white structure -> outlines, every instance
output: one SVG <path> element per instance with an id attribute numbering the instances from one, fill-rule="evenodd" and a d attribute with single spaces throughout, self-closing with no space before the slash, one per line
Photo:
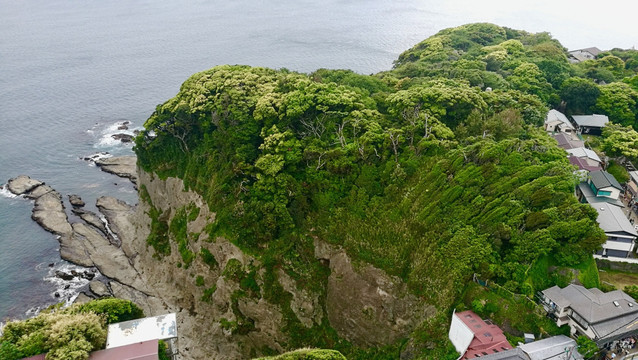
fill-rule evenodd
<path id="1" fill-rule="evenodd" d="M 576 131 L 574 127 L 565 115 L 560 112 L 556 110 L 552 109 L 547 113 L 544 125 L 546 131 L 551 132 L 571 132 Z"/>
<path id="2" fill-rule="evenodd" d="M 581 49 L 570 51 L 568 52 L 569 56 L 569 61 L 573 63 L 581 62 L 582 61 L 591 60 L 595 59 L 597 55 L 601 53 L 602 51 L 596 47 L 591 47 L 589 48 Z"/>
<path id="3" fill-rule="evenodd" d="M 566 149 L 567 153 L 577 158 L 582 159 L 590 166 L 599 166 L 602 161 L 598 155 L 592 150 L 588 149 L 584 147 L 577 147 L 579 148 Z"/>
<path id="4" fill-rule="evenodd" d="M 177 330 L 176 313 L 169 314 L 110 324 L 108 328 L 106 349 L 109 349 L 123 346 L 153 340 L 166 340 L 174 356 L 177 352 Z"/>
<path id="5" fill-rule="evenodd" d="M 452 318 L 449 334 L 449 338 L 455 348 L 460 354 L 464 354 L 468 348 L 474 337 L 474 333 L 464 322 L 460 320 L 455 311 L 454 312 Z"/>

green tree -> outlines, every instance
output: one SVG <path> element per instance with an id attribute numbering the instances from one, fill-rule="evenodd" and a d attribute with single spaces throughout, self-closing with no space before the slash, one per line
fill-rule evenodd
<path id="1" fill-rule="evenodd" d="M 638 92 L 634 90 L 627 84 L 620 82 L 600 86 L 600 95 L 597 100 L 596 105 L 597 110 L 609 116 L 611 121 L 626 126 L 638 127 L 636 123 L 636 114 L 638 114 Z"/>
<path id="2" fill-rule="evenodd" d="M 566 80 L 562 83 L 560 94 L 561 98 L 566 104 L 566 112 L 569 114 L 588 114 L 595 105 L 600 94 L 600 89 L 591 80 L 574 77 Z"/>

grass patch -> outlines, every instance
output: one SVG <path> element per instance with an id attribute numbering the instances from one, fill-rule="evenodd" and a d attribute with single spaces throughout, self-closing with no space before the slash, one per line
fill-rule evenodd
<path id="1" fill-rule="evenodd" d="M 618 271 L 610 270 L 601 270 L 599 273 L 600 281 L 605 284 L 610 284 L 614 286 L 618 289 L 623 289 L 627 286 L 635 285 L 638 284 L 638 274 Z"/>

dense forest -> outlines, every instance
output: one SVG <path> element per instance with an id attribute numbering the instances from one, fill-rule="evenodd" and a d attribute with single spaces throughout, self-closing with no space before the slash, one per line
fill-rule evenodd
<path id="1" fill-rule="evenodd" d="M 573 197 L 576 178 L 563 150 L 541 128 L 547 110 L 555 107 L 569 114 L 603 113 L 615 124 L 602 138 L 603 147 L 611 153 L 636 158 L 638 118 L 638 51 L 616 49 L 600 54 L 597 59 L 574 64 L 568 61 L 566 49 L 547 33 L 533 34 L 489 24 L 470 24 L 439 32 L 400 55 L 392 70 L 369 76 L 346 70 L 321 70 L 308 74 L 243 66 L 221 66 L 190 76 L 175 97 L 158 106 L 135 141 L 140 168 L 161 177 L 181 177 L 188 188 L 202 195 L 217 219 L 207 227 L 212 239 L 221 235 L 261 261 L 265 270 L 247 269 L 240 275 L 243 291 L 239 296 L 259 297 L 279 306 L 285 314 L 290 349 L 307 346 L 333 348 L 350 358 L 396 358 L 408 344 L 415 357 L 443 359 L 457 357 L 446 336 L 451 309 L 471 306 L 472 276 L 498 283 L 504 292 L 530 296 L 548 286 L 566 281 L 559 269 L 572 268 L 591 274 L 592 254 L 606 239 L 596 220 L 597 212 Z M 302 289 L 323 293 L 329 270 L 314 257 L 314 238 L 343 247 L 352 259 L 370 264 L 404 280 L 413 294 L 437 308 L 438 315 L 425 321 L 403 341 L 383 347 L 363 349 L 340 338 L 326 321 L 309 329 L 302 326 L 290 309 L 290 297 L 276 280 L 275 270 L 284 269 Z M 187 244 L 194 239 L 182 230 L 195 209 L 185 209 L 169 224 L 158 211 L 150 211 L 153 231 L 147 242 L 159 259 L 171 253 L 171 242 L 177 242 L 185 268 L 196 256 L 214 262 L 206 252 L 194 253 Z M 551 333 L 561 331 L 529 317 L 519 323 L 509 320 L 515 330 Z M 251 331 L 248 321 L 231 325 L 234 331 Z M 483 310 L 488 301 L 474 306 L 498 319 L 498 309 Z M 597 277 L 585 281 L 596 287 Z"/>

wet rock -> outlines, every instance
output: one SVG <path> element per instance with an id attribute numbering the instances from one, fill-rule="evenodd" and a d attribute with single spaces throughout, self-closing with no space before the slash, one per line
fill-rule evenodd
<path id="1" fill-rule="evenodd" d="M 59 292 L 55 292 L 54 295 L 56 298 L 59 298 L 60 296 Z"/>
<path id="2" fill-rule="evenodd" d="M 69 201 L 74 208 L 77 208 L 85 206 L 85 202 L 82 200 L 80 196 L 73 194 L 69 195 L 68 194 Z"/>
<path id="3" fill-rule="evenodd" d="M 133 141 L 134 137 L 131 135 L 123 133 L 117 133 L 119 134 L 115 134 L 111 135 L 112 138 L 116 140 L 119 140 L 124 143 L 129 143 Z"/>
<path id="4" fill-rule="evenodd" d="M 55 272 L 55 276 L 63 280 L 68 281 L 73 280 L 75 276 L 69 273 L 67 273 L 59 270 Z"/>
<path id="5" fill-rule="evenodd" d="M 137 158 L 134 156 L 123 156 L 119 157 L 113 157 L 95 160 L 95 164 L 100 167 L 104 171 L 125 178 L 130 179 L 135 185 L 137 182 L 137 173 L 136 164 Z"/>
<path id="6" fill-rule="evenodd" d="M 129 129 L 128 126 L 123 124 L 123 125 L 118 126 L 117 130 L 127 130 Z"/>
<path id="7" fill-rule="evenodd" d="M 18 176 L 18 177 L 10 179 L 7 184 L 7 189 L 11 192 L 16 195 L 22 195 L 26 193 L 31 191 L 44 183 L 38 180 L 32 179 L 29 176 L 23 175 Z"/>
<path id="8" fill-rule="evenodd" d="M 106 157 L 110 155 L 108 152 L 102 152 L 87 156 L 82 159 L 86 161 L 90 161 L 94 162 L 102 158 Z"/>
<path id="9" fill-rule="evenodd" d="M 84 271 L 81 275 L 81 277 L 90 281 L 94 279 L 96 275 L 95 274 L 95 273 L 87 271 Z"/>
<path id="10" fill-rule="evenodd" d="M 96 205 L 101 213 L 106 217 L 110 230 L 117 236 L 116 243 L 119 247 L 121 243 L 120 239 L 122 234 L 131 234 L 134 230 L 130 225 L 129 217 L 133 215 L 135 211 L 134 207 L 129 205 L 125 202 L 112 197 L 102 196 L 97 199 Z"/>
<path id="11" fill-rule="evenodd" d="M 70 284 L 68 284 L 64 286 L 64 290 L 68 290 L 70 288 Z"/>
<path id="12" fill-rule="evenodd" d="M 54 265 L 54 263 L 50 263 L 49 262 L 48 267 L 53 267 Z"/>

